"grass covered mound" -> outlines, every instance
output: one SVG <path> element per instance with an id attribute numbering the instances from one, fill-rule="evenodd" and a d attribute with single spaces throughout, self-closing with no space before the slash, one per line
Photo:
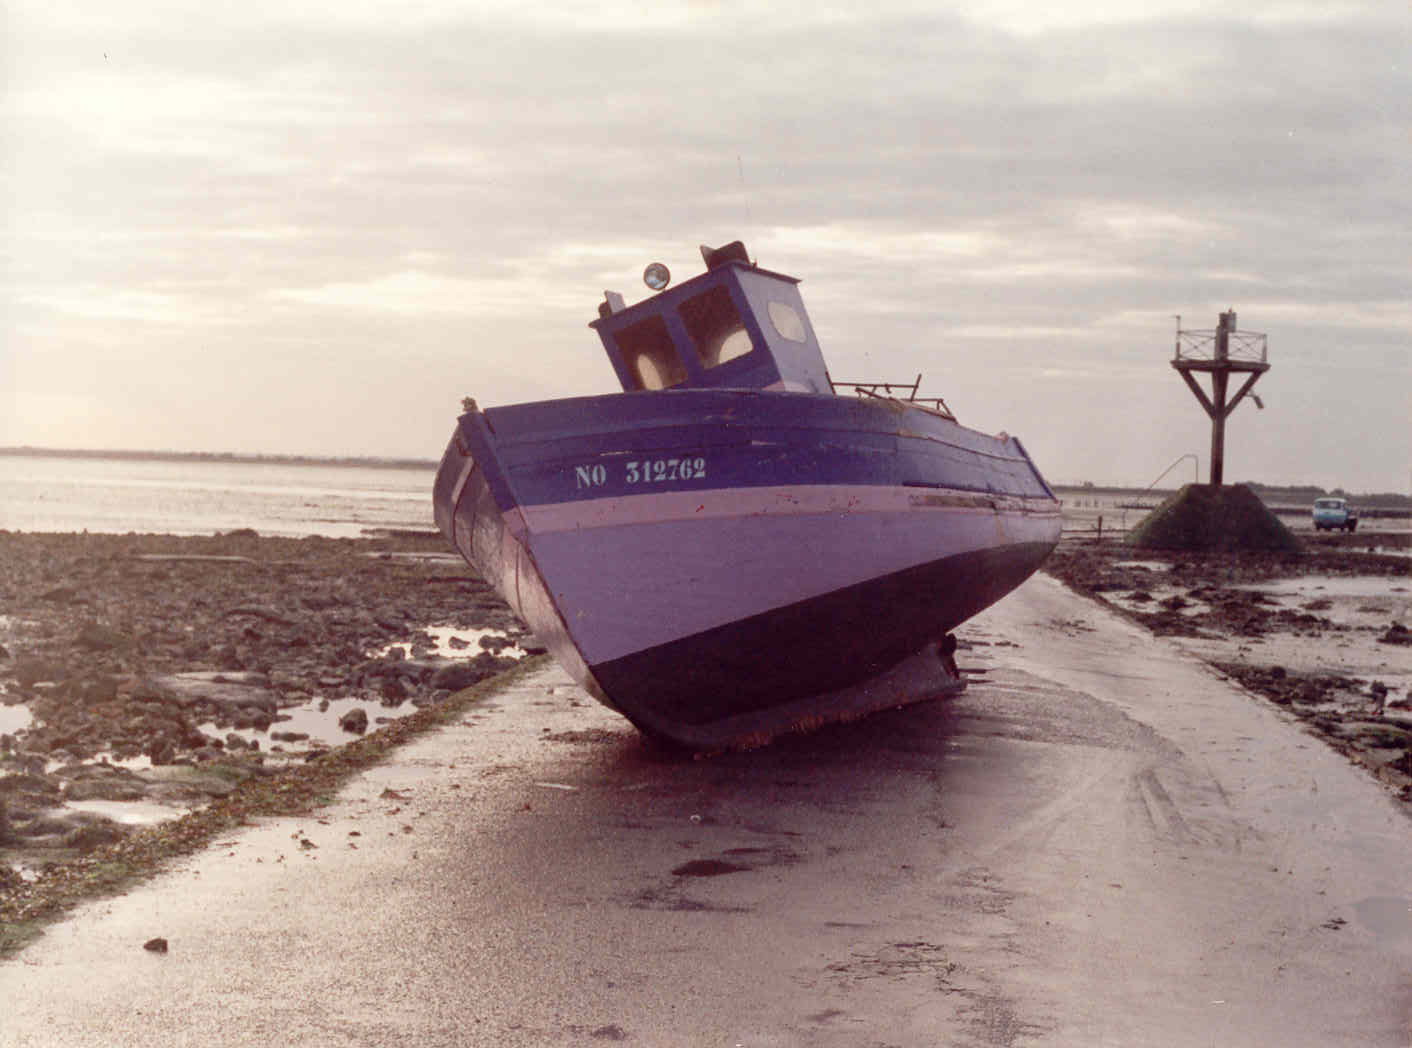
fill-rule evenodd
<path id="1" fill-rule="evenodd" d="M 1299 551 L 1302 545 L 1292 532 L 1270 511 L 1247 485 L 1221 486 L 1191 484 L 1182 488 L 1157 507 L 1128 534 L 1127 543 L 1138 548 L 1216 551 Z"/>

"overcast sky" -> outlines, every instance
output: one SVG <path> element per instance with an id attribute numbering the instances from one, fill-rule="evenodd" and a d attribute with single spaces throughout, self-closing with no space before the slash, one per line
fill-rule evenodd
<path id="1" fill-rule="evenodd" d="M 1050 481 L 1146 484 L 1185 453 L 1207 467 L 1211 423 L 1172 367 L 1174 324 L 1209 329 L 1232 306 L 1242 328 L 1268 333 L 1271 369 L 1228 423 L 1226 479 L 1406 492 L 1412 482 L 1412 62 L 1408 6 L 1389 0 L 1112 0 L 1056 5 L 1024 0 L 877 0 L 836 4 L 442 2 L 438 0 L 198 3 L 8 0 L 0 27 L 0 214 L 4 234 L 0 312 L 0 445 L 439 457 L 466 393 L 485 406 L 617 389 L 589 322 L 605 288 L 644 298 L 642 267 L 662 260 L 679 280 L 701 269 L 697 246 L 742 238 L 759 264 L 797 276 L 835 378 L 924 380 L 971 427 L 1020 435 Z"/>

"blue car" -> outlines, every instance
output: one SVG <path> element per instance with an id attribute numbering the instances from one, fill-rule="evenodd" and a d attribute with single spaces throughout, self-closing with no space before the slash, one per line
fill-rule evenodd
<path id="1" fill-rule="evenodd" d="M 1312 510 L 1312 521 L 1316 531 L 1333 530 L 1355 531 L 1358 523 L 1358 514 L 1356 509 L 1348 505 L 1347 500 L 1340 497 L 1324 497 L 1315 500 Z"/>

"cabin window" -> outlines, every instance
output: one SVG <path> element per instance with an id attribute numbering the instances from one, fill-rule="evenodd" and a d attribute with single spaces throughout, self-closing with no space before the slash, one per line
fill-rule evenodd
<path id="1" fill-rule="evenodd" d="M 782 337 L 790 341 L 802 343 L 807 341 L 804 323 L 799 313 L 791 306 L 783 302 L 773 300 L 768 303 L 767 311 L 775 331 Z"/>
<path id="2" fill-rule="evenodd" d="M 615 336 L 629 374 L 636 380 L 639 389 L 656 390 L 674 386 L 686 380 L 687 374 L 684 366 L 677 354 L 664 321 L 660 316 L 650 316 L 625 328 Z"/>
<path id="3" fill-rule="evenodd" d="M 692 339 L 704 367 L 711 368 L 750 353 L 753 347 L 750 337 L 726 287 L 717 286 L 684 302 L 679 308 L 679 313 Z"/>

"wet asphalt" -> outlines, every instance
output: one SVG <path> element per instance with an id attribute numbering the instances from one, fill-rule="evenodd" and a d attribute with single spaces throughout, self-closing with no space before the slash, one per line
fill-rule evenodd
<path id="1" fill-rule="evenodd" d="M 481 1046 L 636 1044 L 652 1046 L 1317 1046 L 1412 1045 L 1412 822 L 1382 788 L 1276 710 L 1241 692 L 1193 658 L 1040 577 L 961 630 L 960 662 L 976 680 L 960 698 L 918 705 L 748 752 L 695 761 L 655 749 L 549 667 L 484 703 L 460 723 L 402 749 L 312 817 L 261 821 L 126 895 L 89 904 L 0 969 L 0 1046 L 172 1045 Z M 154 936 L 168 940 L 165 954 L 142 949 Z"/>

